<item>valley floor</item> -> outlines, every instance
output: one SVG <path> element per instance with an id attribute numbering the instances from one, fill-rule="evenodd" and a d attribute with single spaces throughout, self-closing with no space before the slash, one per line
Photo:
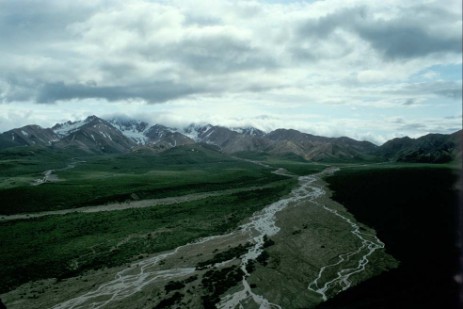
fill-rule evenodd
<path id="1" fill-rule="evenodd" d="M 157 199 L 131 200 L 124 202 L 111 203 L 100 205 L 66 209 L 51 211 L 45 211 L 33 213 L 28 213 L 9 215 L 0 215 L 0 221 L 24 220 L 43 217 L 46 216 L 59 215 L 63 215 L 71 213 L 92 213 L 130 209 L 145 208 L 163 205 L 169 205 L 187 202 L 197 201 L 211 197 L 215 197 L 239 193 L 271 188 L 275 186 L 274 182 L 269 184 L 260 186 L 252 186 L 244 188 L 240 188 L 206 192 L 189 194 L 172 197 L 162 198 Z"/>
<path id="2" fill-rule="evenodd" d="M 333 173 L 334 169 L 328 169 L 320 173 L 298 178 L 298 184 L 288 195 L 258 211 L 237 228 L 228 233 L 202 238 L 176 249 L 149 255 L 127 265 L 88 271 L 79 276 L 60 280 L 55 279 L 39 280 L 25 284 L 0 296 L 9 309 L 24 308 L 173 308 L 177 306 L 184 308 L 282 308 L 312 308 L 323 301 L 356 284 L 387 270 L 397 267 L 397 261 L 385 252 L 384 245 L 376 236 L 375 231 L 355 220 L 343 206 L 330 199 L 331 194 L 323 180 L 326 175 Z"/>

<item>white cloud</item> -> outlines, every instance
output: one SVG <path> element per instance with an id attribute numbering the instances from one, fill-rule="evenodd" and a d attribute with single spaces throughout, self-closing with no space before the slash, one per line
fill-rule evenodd
<path id="1" fill-rule="evenodd" d="M 429 105 L 441 98 L 456 111 L 461 103 L 461 81 L 440 82 L 443 73 L 433 75 L 431 71 L 424 75 L 428 83 L 420 84 L 410 78 L 435 65 L 455 64 L 461 66 L 461 13 L 461 2 L 452 0 L 446 1 L 393 0 L 384 2 L 362 0 L 346 1 L 338 0 L 281 2 L 216 0 L 181 1 L 177 0 L 88 1 L 68 2 L 19 0 L 7 3 L 0 18 L 0 33 L 3 43 L 0 49 L 0 102 L 0 110 L 3 114 L 0 129 L 7 129 L 25 121 L 40 122 L 45 118 L 57 120 L 54 113 L 71 117 L 108 110 L 131 114 L 162 113 L 162 120 L 176 122 L 192 121 L 232 123 L 236 121 L 254 123 L 262 128 L 273 128 L 277 125 L 298 128 L 329 135 L 340 134 L 362 136 L 386 135 L 387 121 L 381 129 L 373 115 L 390 114 L 392 109 L 413 108 L 429 114 Z M 308 127 L 300 114 L 324 119 Z M 19 116 L 18 112 L 33 108 L 37 115 Z M 406 113 L 408 120 L 417 122 L 422 118 Z M 267 119 L 255 118 L 260 115 L 270 115 Z"/>

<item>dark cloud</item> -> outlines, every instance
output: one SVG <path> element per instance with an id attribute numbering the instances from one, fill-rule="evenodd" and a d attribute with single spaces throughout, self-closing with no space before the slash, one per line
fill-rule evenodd
<path id="1" fill-rule="evenodd" d="M 428 94 L 432 94 L 458 100 L 462 100 L 462 86 L 461 82 L 447 81 L 434 81 L 430 82 L 426 82 L 413 84 L 409 84 L 402 89 L 397 92 L 407 94 L 414 94 L 419 95 Z"/>
<path id="2" fill-rule="evenodd" d="M 9 74 L 5 76 L 0 75 L 0 79 L 4 80 L 6 86 L 4 89 L 0 89 L 2 102 L 22 101 L 26 101 L 32 99 L 34 95 L 34 92 L 40 82 L 36 79 L 32 77 L 28 77 L 23 75 Z"/>
<path id="3" fill-rule="evenodd" d="M 84 20 L 98 7 L 96 4 L 88 5 L 82 5 L 74 1 L 47 1 L 25 0 L 18 0 L 14 1 L 1 1 L 0 22 L 0 35 L 2 42 L 2 50 L 13 50 L 17 53 L 20 49 L 23 52 L 32 46 L 41 45 L 53 41 L 66 41 L 72 38 L 67 30 L 67 26 L 72 23 Z"/>
<path id="4" fill-rule="evenodd" d="M 131 60 L 125 60 L 123 61 L 101 61 L 101 64 L 99 64 L 98 69 L 108 75 L 109 78 L 120 78 L 126 76 L 132 76 L 136 74 L 137 68 L 134 64 L 129 61 Z"/>
<path id="5" fill-rule="evenodd" d="M 440 9 L 433 10 L 424 6 L 417 6 L 408 8 L 407 12 L 390 19 L 374 17 L 374 11 L 368 7 L 342 8 L 328 15 L 315 19 L 306 20 L 296 31 L 296 38 L 300 41 L 299 45 L 309 41 L 309 46 L 305 51 L 305 57 L 311 59 L 312 50 L 316 50 L 318 44 L 333 36 L 340 41 L 343 37 L 342 32 L 346 31 L 355 34 L 366 42 L 387 60 L 410 59 L 436 53 L 461 53 L 462 47 L 462 39 L 460 34 L 447 31 L 456 28 L 448 28 L 458 24 L 460 17 L 456 14 Z M 293 49 L 294 55 L 303 55 L 299 46 L 294 44 Z M 435 27 L 444 24 L 449 27 Z"/>
<path id="6" fill-rule="evenodd" d="M 3 6 L 0 15 L 0 34 L 5 45 L 0 50 L 0 56 L 5 52 L 9 56 L 17 52 L 17 59 L 0 60 L 0 67 L 10 67 L 0 72 L 0 100 L 5 102 L 33 100 L 43 103 L 82 98 L 102 98 L 111 101 L 138 98 L 151 102 L 162 102 L 196 93 L 204 92 L 206 88 L 218 92 L 229 91 L 230 85 L 224 84 L 233 73 L 246 71 L 267 70 L 277 66 L 277 61 L 267 52 L 253 43 L 252 38 L 243 38 L 238 34 L 226 31 L 220 18 L 186 13 L 185 21 L 177 24 L 180 28 L 174 31 L 167 25 L 159 24 L 159 29 L 153 28 L 149 21 L 157 16 L 155 11 L 146 14 L 149 18 L 141 19 L 143 12 L 137 10 L 124 12 L 125 5 L 114 5 L 114 14 L 101 10 L 102 2 L 92 5 L 74 5 L 66 3 L 49 1 L 18 0 Z M 268 89 L 268 85 L 250 82 L 248 87 L 242 87 L 246 84 L 241 79 L 238 88 L 253 91 Z M 149 38 L 161 30 L 180 36 L 177 40 Z M 182 13 L 171 6 L 164 15 Z M 81 82 L 93 78 L 99 82 L 99 86 Z M 6 52 L 10 47 L 14 52 Z M 205 80 L 213 76 L 214 80 Z"/>
<path id="7" fill-rule="evenodd" d="M 108 101 L 114 101 L 128 99 L 140 99 L 144 100 L 148 103 L 161 103 L 181 97 L 197 93 L 209 91 L 203 87 L 189 85 L 185 83 L 177 83 L 170 81 L 157 81 L 132 84 L 126 85 L 126 84 L 106 86 L 99 85 L 94 81 L 89 81 L 85 83 L 45 82 L 40 80 L 24 79 L 12 77 L 8 79 L 9 84 L 8 89 L 0 98 L 5 102 L 24 101 L 33 101 L 46 104 L 61 101 L 76 99 L 86 99 L 91 98 L 100 99 L 104 99 Z"/>
<path id="8" fill-rule="evenodd" d="M 221 32 L 213 35 L 207 35 L 185 38 L 176 42 L 164 43 L 158 42 L 130 48 L 130 53 L 142 55 L 147 60 L 151 62 L 156 62 L 160 59 L 179 65 L 184 69 L 191 70 L 203 74 L 225 74 L 243 71 L 261 69 L 270 69 L 278 66 L 278 61 L 267 52 L 256 46 L 249 40 L 235 37 L 225 32 Z"/>
<path id="9" fill-rule="evenodd" d="M 459 88 L 457 84 L 456 87 L 447 88 L 436 90 L 434 93 L 438 95 L 446 97 L 451 99 L 460 100 L 462 99 L 462 88 L 460 83 Z"/>
<path id="10" fill-rule="evenodd" d="M 416 103 L 416 99 L 410 98 L 408 99 L 402 104 L 407 106 L 414 105 Z"/>
<path id="11" fill-rule="evenodd" d="M 127 85 L 115 86 L 101 86 L 86 84 L 66 84 L 62 82 L 52 83 L 45 84 L 38 89 L 38 93 L 36 99 L 38 103 L 50 103 L 61 100 L 81 99 L 92 98 L 98 98 L 105 99 L 109 101 L 115 101 L 125 99 L 142 99 L 152 103 L 156 103 L 168 101 L 179 97 L 191 94 L 202 90 L 185 85 L 162 81 L 148 84 Z"/>
<path id="12" fill-rule="evenodd" d="M 306 20 L 295 28 L 293 40 L 287 47 L 290 54 L 297 60 L 315 61 L 328 58 L 334 54 L 334 58 L 343 57 L 353 50 L 344 40 L 342 34 L 336 33 L 335 30 L 340 29 L 347 30 L 352 22 L 352 15 L 363 14 L 364 10 L 358 9 L 348 9 L 348 7 L 318 18 L 312 18 Z M 327 42 L 331 43 L 327 46 Z"/>
<path id="13" fill-rule="evenodd" d="M 431 6 L 412 5 L 391 14 L 381 14 L 385 8 L 367 5 L 360 7 L 342 6 L 320 18 L 307 18 L 300 23 L 300 12 L 290 8 L 280 11 L 288 15 L 287 20 L 265 7 L 265 2 L 256 2 L 232 4 L 228 2 L 218 3 L 218 11 L 189 8 L 185 9 L 170 1 L 115 1 L 102 0 L 88 1 L 17 0 L 3 1 L 0 13 L 0 36 L 3 44 L 0 50 L 0 98 L 3 102 L 35 100 L 44 103 L 83 98 L 99 98 L 108 100 L 141 99 L 151 102 L 163 102 L 194 94 L 228 94 L 232 92 L 258 92 L 278 89 L 287 84 L 307 85 L 306 79 L 300 75 L 301 60 L 314 62 L 323 59 L 353 72 L 364 70 L 365 64 L 376 63 L 379 55 L 386 60 L 407 60 L 438 53 L 461 53 L 461 34 L 457 31 L 448 31 L 460 18 L 443 8 L 434 10 Z M 418 91 L 453 98 L 461 98 L 461 85 L 442 86 L 402 90 L 406 97 L 417 97 Z M 314 74 L 330 76 L 317 83 L 338 84 L 343 83 L 335 76 L 338 72 L 326 72 L 321 68 L 313 66 Z M 367 51 L 364 64 L 357 54 L 359 40 L 367 42 L 375 52 Z M 346 64 L 344 57 L 355 55 L 353 63 Z M 344 87 L 356 86 L 354 81 L 349 81 Z M 415 104 L 414 100 L 406 100 L 405 105 Z M 391 15 L 389 20 L 379 16 Z"/>
<path id="14" fill-rule="evenodd" d="M 463 119 L 463 115 L 461 113 L 460 115 L 457 115 L 447 116 L 443 118 L 449 120 L 458 119 Z"/>
<path id="15" fill-rule="evenodd" d="M 241 39 L 231 37 L 224 34 L 211 37 L 192 39 L 187 39 L 180 44 L 173 47 L 172 54 L 172 58 L 182 63 L 193 70 L 205 73 L 222 73 L 251 70 L 262 68 L 268 69 L 277 66 L 276 62 L 268 55 L 257 47 L 253 47 L 251 42 Z"/>
<path id="16" fill-rule="evenodd" d="M 446 52 L 457 53 L 461 53 L 461 37 L 455 36 L 447 36 L 446 34 L 434 33 L 430 33 L 429 30 L 412 21 L 401 19 L 397 19 L 392 21 L 380 20 L 370 21 L 358 23 L 355 28 L 360 36 L 371 44 L 372 47 L 389 59 L 414 58 L 434 53 Z"/>

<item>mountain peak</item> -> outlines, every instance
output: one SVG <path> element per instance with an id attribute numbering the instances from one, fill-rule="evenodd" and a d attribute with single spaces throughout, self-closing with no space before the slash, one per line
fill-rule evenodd
<path id="1" fill-rule="evenodd" d="M 92 116 L 88 116 L 85 120 L 85 122 L 88 122 L 96 120 L 100 120 L 100 118 L 94 115 L 90 115 Z"/>
<path id="2" fill-rule="evenodd" d="M 380 146 L 364 141 L 359 141 L 346 137 L 331 138 L 304 133 L 297 130 L 280 128 L 266 134 L 262 131 L 251 126 L 235 127 L 230 128 L 217 125 L 192 123 L 182 128 L 173 128 L 160 124 L 150 125 L 146 122 L 124 116 L 115 116 L 107 120 L 92 115 L 80 121 L 69 121 L 56 124 L 50 129 L 43 129 L 36 125 L 30 125 L 8 131 L 0 135 L 0 148 L 32 145 L 46 147 L 51 146 L 61 148 L 75 147 L 88 153 L 121 153 L 146 148 L 157 152 L 184 145 L 191 145 L 195 143 L 202 143 L 214 145 L 225 153 L 232 153 L 253 151 L 274 154 L 295 154 L 307 160 L 319 161 L 376 160 L 408 161 L 413 162 L 447 162 L 461 154 L 461 130 L 450 135 L 442 134 L 431 134 L 415 139 L 406 137 L 391 140 Z"/>
<path id="3" fill-rule="evenodd" d="M 19 146 L 50 146 L 60 138 L 50 129 L 45 129 L 38 125 L 32 124 L 33 125 L 28 125 L 18 128 L 13 129 L 2 134 L 0 134 L 0 148 L 5 148 Z"/>
<path id="4" fill-rule="evenodd" d="M 55 124 L 51 129 L 58 135 L 62 137 L 67 136 L 78 130 L 82 127 L 88 124 L 96 122 L 99 122 L 104 121 L 93 114 L 92 116 L 88 116 L 85 120 L 81 120 L 75 121 L 74 122 L 70 121 Z"/>
<path id="5" fill-rule="evenodd" d="M 237 132 L 237 133 L 249 136 L 255 136 L 260 137 L 265 135 L 265 132 L 251 126 L 247 126 L 243 127 L 237 127 L 231 128 L 231 130 Z"/>

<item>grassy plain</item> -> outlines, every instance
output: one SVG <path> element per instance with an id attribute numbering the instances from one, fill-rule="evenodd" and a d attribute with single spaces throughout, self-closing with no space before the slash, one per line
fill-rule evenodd
<path id="1" fill-rule="evenodd" d="M 236 227 L 238 223 L 266 205 L 288 193 L 295 180 L 287 180 L 271 188 L 239 193 L 196 201 L 172 205 L 163 205 L 150 208 L 83 214 L 74 213 L 61 216 L 50 216 L 41 218 L 0 223 L 0 244 L 2 251 L 0 262 L 3 266 L 0 271 L 1 278 L 0 291 L 4 292 L 10 290 L 19 284 L 35 279 L 73 276 L 90 269 L 120 265 L 145 255 L 171 249 L 201 237 L 223 233 Z"/>
<path id="2" fill-rule="evenodd" d="M 295 184 L 297 180 L 271 173 L 272 169 L 233 158 L 204 147 L 178 147 L 160 154 L 139 154 L 104 156 L 72 157 L 65 153 L 51 155 L 48 151 L 39 149 L 33 152 L 0 153 L 1 178 L 0 195 L 2 202 L 0 213 L 7 214 L 71 208 L 87 205 L 99 205 L 109 202 L 135 199 L 155 198 L 180 195 L 197 192 L 264 185 L 272 186 L 261 189 L 207 198 L 196 201 L 138 209 L 83 214 L 75 213 L 0 223 L 1 270 L 0 292 L 6 292 L 27 281 L 48 278 L 62 278 L 78 275 L 87 270 L 120 265 L 130 262 L 152 253 L 168 250 L 205 236 L 223 233 L 233 228 L 256 211 L 287 194 Z M 42 177 L 43 170 L 54 169 L 59 181 L 31 186 L 31 180 Z M 79 161 L 74 168 L 66 168 L 68 164 Z"/>
<path id="3" fill-rule="evenodd" d="M 251 160 L 263 163 L 271 167 L 276 168 L 283 168 L 292 173 L 299 176 L 311 174 L 320 172 L 330 165 L 326 164 L 313 162 L 308 161 L 301 157 L 291 153 L 280 155 L 275 155 L 266 153 L 246 152 L 241 152 L 236 154 L 236 156 L 244 159 Z"/>
<path id="4" fill-rule="evenodd" d="M 0 156 L 0 199 L 2 203 L 0 214 L 10 214 L 64 209 L 115 202 L 122 202 L 134 199 L 161 198 L 192 193 L 259 185 L 286 178 L 274 174 L 267 168 L 232 158 L 212 150 L 200 147 L 178 147 L 160 154 L 143 155 L 137 154 L 96 157 L 72 158 L 58 155 L 45 159 L 42 154 L 26 155 L 20 159 L 13 159 Z M 35 186 L 31 185 L 32 181 L 43 177 L 43 171 L 54 168 L 58 181 Z M 65 168 L 68 164 L 77 161 L 86 161 L 76 164 L 75 168 Z"/>
<path id="5" fill-rule="evenodd" d="M 7 292 L 26 282 L 48 278 L 64 278 L 82 275 L 88 270 L 124 265 L 155 253 L 172 249 L 202 237 L 221 234 L 235 228 L 253 213 L 287 194 L 296 183 L 296 179 L 273 174 L 273 170 L 283 168 L 296 175 L 306 175 L 322 171 L 328 165 L 311 163 L 295 155 L 279 156 L 248 153 L 240 154 L 238 158 L 228 156 L 206 146 L 175 147 L 160 154 L 141 153 L 122 155 L 88 156 L 75 156 L 69 152 L 38 149 L 17 149 L 0 152 L 0 214 L 10 214 L 74 208 L 141 199 L 159 198 L 226 189 L 266 186 L 260 189 L 206 198 L 201 200 L 145 208 L 93 213 L 73 213 L 23 220 L 0 222 L 1 270 L 0 293 Z M 348 196 L 365 196 L 388 201 L 381 193 L 367 189 L 381 179 L 379 186 L 396 190 L 393 185 L 405 170 L 418 171 L 424 169 L 433 172 L 443 169 L 424 165 L 368 164 L 343 163 L 342 170 L 329 179 L 337 198 L 344 204 L 355 203 L 338 195 L 345 189 Z M 334 252 L 336 241 L 330 241 L 329 229 L 340 224 L 329 221 L 337 218 L 317 207 L 307 207 L 306 211 L 320 211 L 306 215 L 294 214 L 294 221 L 284 235 L 284 242 L 294 239 L 294 250 L 317 255 Z M 45 170 L 53 170 L 58 179 L 38 186 L 31 185 L 34 179 L 42 178 Z M 267 249 L 270 254 L 266 268 L 275 266 L 277 245 Z M 302 248 L 300 240 L 311 233 L 313 242 Z M 301 282 L 306 282 L 307 273 L 316 274 L 317 268 L 310 264 Z M 385 238 L 378 233 L 388 249 L 393 238 Z M 423 175 L 419 173 L 411 178 L 417 185 Z M 373 257 L 379 268 L 389 264 Z M 356 215 L 358 220 L 374 227 L 367 219 Z M 217 253 L 212 259 L 222 260 L 226 258 Z M 260 161 L 260 165 L 242 159 Z M 326 243 L 316 243 L 321 236 Z M 400 186 L 406 188 L 407 184 L 400 181 Z M 288 260 L 288 265 L 294 268 L 294 263 Z M 313 246 L 324 250 L 312 251 Z M 322 258 L 319 265 L 324 265 L 326 261 Z"/>

